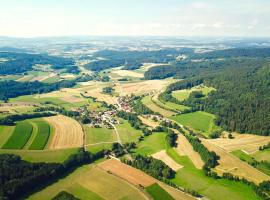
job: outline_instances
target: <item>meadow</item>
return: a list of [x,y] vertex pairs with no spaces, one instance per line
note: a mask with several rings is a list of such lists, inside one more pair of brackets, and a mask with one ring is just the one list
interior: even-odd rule
[[98,128],[93,128],[86,125],[85,124],[84,129],[87,135],[86,134],[86,138],[87,144],[93,144],[105,142],[112,142],[116,141],[116,136],[114,130],[115,129],[109,129],[104,127]]
[[153,199],[154,200],[174,200],[174,198],[167,192],[161,187],[160,188],[159,184],[155,183],[156,184],[151,185],[147,187],[146,186],[146,191],[150,194]]
[[123,144],[124,143],[137,142],[139,137],[143,134],[142,133],[140,130],[136,130],[135,128],[131,127],[131,126],[128,121],[124,120],[120,120],[123,122],[120,124],[115,125],[117,129],[120,136],[120,138]]

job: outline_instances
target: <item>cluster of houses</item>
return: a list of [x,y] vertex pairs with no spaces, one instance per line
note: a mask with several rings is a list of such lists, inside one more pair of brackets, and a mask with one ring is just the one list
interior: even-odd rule
[[132,107],[130,106],[130,102],[132,98],[129,96],[122,96],[117,99],[117,103],[120,109],[125,111],[126,112],[132,112]]

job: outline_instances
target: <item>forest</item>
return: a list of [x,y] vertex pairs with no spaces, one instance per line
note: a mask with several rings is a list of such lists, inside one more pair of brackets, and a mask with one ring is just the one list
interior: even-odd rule
[[74,66],[74,62],[72,59],[60,57],[46,55],[44,54],[30,54],[26,53],[4,52],[0,52],[0,58],[6,59],[6,61],[2,62],[0,62],[0,73],[1,75],[14,74],[23,73],[27,71],[32,70],[34,65],[39,64],[46,64],[51,65],[53,69],[61,69],[67,67],[68,67],[68,71],[72,72],[78,68]]

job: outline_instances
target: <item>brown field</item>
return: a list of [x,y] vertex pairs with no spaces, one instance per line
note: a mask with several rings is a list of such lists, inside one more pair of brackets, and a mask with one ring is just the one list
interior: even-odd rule
[[139,118],[142,122],[143,123],[148,126],[151,127],[155,128],[155,127],[159,126],[159,122],[156,122],[149,118],[143,117],[144,116],[139,116]]
[[192,146],[188,141],[182,134],[178,134],[177,145],[178,143],[176,150],[180,155],[184,156],[188,156],[193,163],[196,168],[201,169],[203,168],[204,163],[201,158],[199,154],[196,152],[194,150]]
[[270,177],[256,169],[247,163],[246,163],[233,155],[229,153],[225,150],[216,145],[210,141],[206,139],[201,139],[203,144],[204,145],[209,149],[207,150],[213,151],[218,155],[220,156],[219,164],[215,169],[219,175],[225,172],[228,172],[235,175],[239,177],[245,178],[248,180],[252,181],[257,184],[261,182],[266,180],[270,180]]
[[157,182],[157,180],[148,175],[143,172],[139,170],[129,166],[115,159],[109,159],[111,160],[107,160],[97,165],[100,167],[100,168],[113,174],[127,181],[132,184],[137,186],[141,185],[145,187],[149,186]]
[[182,166],[174,161],[171,157],[168,156],[165,150],[163,150],[161,151],[151,155],[154,158],[162,161],[171,168],[175,171],[176,171],[182,168],[184,166]]
[[241,134],[233,133],[233,135],[234,139],[223,138],[213,139],[208,141],[222,148],[227,151],[242,150],[248,154],[250,154],[254,153],[258,150],[260,146],[267,144],[270,142],[270,137],[268,136],[262,136],[247,134]]
[[137,82],[121,83],[117,84],[115,87],[116,92],[120,94],[120,96],[134,94],[138,94],[138,95],[162,90],[165,87],[173,81],[168,79],[166,80],[150,80]]
[[56,116],[43,118],[54,127],[54,135],[51,142],[49,146],[49,149],[60,149],[64,148],[81,147],[83,146],[83,134],[84,136],[83,130],[80,124],[75,120],[71,118],[62,115],[58,115]]
[[196,198],[189,195],[176,189],[165,184],[161,182],[158,184],[165,190],[176,200],[196,200]]
[[113,73],[123,77],[130,77],[143,78],[144,76],[144,74],[129,70],[116,70],[111,73]]

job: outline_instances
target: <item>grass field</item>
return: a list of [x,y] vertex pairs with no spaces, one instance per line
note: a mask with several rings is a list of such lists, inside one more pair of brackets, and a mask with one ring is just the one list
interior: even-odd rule
[[140,130],[136,130],[135,128],[131,127],[131,126],[128,121],[124,120],[121,121],[124,123],[116,125],[116,127],[120,136],[121,141],[124,143],[133,142],[137,142],[139,137],[143,134],[142,133]]
[[147,187],[146,190],[151,196],[154,200],[174,200],[174,198],[161,187],[156,183],[152,185]]
[[214,120],[215,116],[211,114],[204,112],[198,111],[196,112],[184,114],[179,115],[170,117],[173,120],[185,126],[190,127],[195,130],[203,132],[207,136],[216,128],[214,122]]
[[267,150],[259,151],[258,151],[253,154],[252,153],[252,158],[253,156],[256,160],[260,161],[263,161],[264,160],[269,162],[270,160],[270,149],[265,149]]
[[51,163],[54,162],[61,163],[65,161],[70,155],[76,153],[78,150],[78,148],[69,148],[71,149],[52,150],[41,150],[43,151],[37,150],[14,150],[0,149],[0,154],[4,154],[8,153],[11,154],[15,154],[21,156],[23,160],[25,160],[31,162],[47,162]]
[[242,183],[238,182],[231,181],[223,179],[215,179],[205,176],[202,170],[196,169],[193,164],[188,157],[184,156],[179,156],[174,149],[167,149],[167,154],[171,156],[174,160],[184,167],[182,169],[178,170],[176,176],[173,180],[174,183],[185,188],[192,189],[204,195],[208,198],[212,200],[220,200],[220,194],[222,194],[222,200],[230,200],[234,199],[241,200],[261,200],[255,193],[251,187]]
[[7,141],[3,146],[4,149],[22,149],[27,142],[30,137],[32,133],[33,128],[30,122],[26,121],[19,121],[21,122],[17,122],[17,124],[12,134]]
[[152,101],[152,97],[150,96],[146,96],[141,100],[143,104],[153,111],[159,113],[164,116],[167,117],[171,116],[175,114],[176,114],[176,112],[170,111],[162,108],[156,104]]
[[0,129],[0,148],[3,146],[12,134],[14,130],[15,127],[13,126],[2,126],[1,124]]
[[101,144],[89,145],[87,146],[87,150],[90,152],[95,154],[96,153],[101,151],[102,150],[107,149],[111,149],[112,147],[112,143],[99,143]]
[[41,120],[34,120],[34,122],[37,126],[37,133],[34,139],[29,148],[31,150],[40,150],[44,149],[50,136],[51,130],[51,128],[49,124],[45,121],[40,119]]
[[153,133],[149,136],[145,137],[144,140],[139,143],[136,148],[135,153],[143,155],[150,155],[158,152],[164,149],[166,149],[166,140],[165,142],[166,133],[162,132],[160,133]]
[[93,128],[88,126],[84,126],[85,131],[87,135],[86,138],[87,144],[94,144],[104,142],[112,142],[116,141],[116,136],[114,130],[115,129],[108,129],[104,127],[98,128]]
[[66,177],[53,184],[34,194],[29,197],[30,200],[44,200],[51,199],[59,192],[64,190],[70,193],[83,200],[93,199],[97,200],[101,199],[114,200],[141,200],[146,199],[143,193],[138,189],[132,185],[121,179],[100,169],[93,164],[91,165],[86,165],[77,169]]

